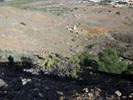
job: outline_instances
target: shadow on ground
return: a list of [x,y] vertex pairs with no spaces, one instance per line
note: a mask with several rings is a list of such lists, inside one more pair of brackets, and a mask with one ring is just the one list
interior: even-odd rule
[[[7,59],[10,61],[6,62],[0,62],[0,100],[99,100],[104,99],[102,100],[107,100],[106,97],[110,98],[112,98],[108,100],[115,100],[119,99],[117,95],[113,93],[117,90],[119,90],[122,94],[123,95],[127,97],[128,98],[123,99],[121,96],[121,100],[131,100],[126,96],[131,95],[129,94],[133,92],[133,83],[130,81],[124,80],[119,77],[116,78],[109,75],[100,74],[89,78],[83,82],[77,81],[73,79],[71,79],[67,77],[61,77],[54,75],[44,75],[43,71],[39,71],[38,73],[34,73],[35,67],[37,67],[38,66],[31,64],[31,59],[22,57],[22,62],[14,62],[13,58],[11,56]],[[87,94],[92,93],[92,96],[91,96]],[[28,71],[30,72],[26,71],[25,70],[30,70]],[[81,99],[76,99],[79,98]],[[85,98],[87,99],[82,99]]]
[[[33,65],[32,66],[31,59],[27,58],[22,58],[23,61],[21,62],[14,62],[13,56],[12,58],[11,56],[7,59],[10,61],[6,62],[0,62],[0,100],[59,100],[73,95],[75,91],[73,90],[79,90],[82,88],[78,88],[81,86],[76,85],[76,82],[72,81],[71,82],[69,78],[61,77],[59,77],[55,75],[44,75],[44,74],[41,70],[40,72],[36,74],[32,74],[31,72],[27,72],[23,70],[30,69],[37,66]],[[70,100],[68,99],[66,98],[66,100]],[[68,79],[68,82],[67,80]]]

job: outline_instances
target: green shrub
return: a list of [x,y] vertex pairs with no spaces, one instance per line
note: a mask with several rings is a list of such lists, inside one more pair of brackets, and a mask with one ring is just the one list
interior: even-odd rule
[[90,53],[86,51],[84,52],[79,55],[80,63],[80,65],[85,66],[89,66],[92,60],[92,56],[89,54]]
[[120,12],[116,12],[116,15],[120,15]]
[[102,2],[101,0],[99,4],[102,5],[106,5],[112,1],[110,0],[102,0]]
[[133,64],[132,64],[128,65],[128,67],[126,73],[129,74],[133,74]]
[[92,56],[89,54],[90,53],[86,51],[78,55],[75,55],[69,59],[69,63],[72,69],[71,74],[70,74],[72,78],[78,79],[82,79],[82,74],[85,72],[82,72],[82,69],[87,69],[87,68],[90,64],[92,60]]
[[27,25],[23,22],[19,23],[25,26]]
[[70,58],[68,62],[69,62],[69,63],[72,67],[76,67],[79,68],[80,67],[79,63],[80,65],[80,60],[78,55],[74,55],[74,56]]
[[74,39],[70,39],[74,42],[77,40]]
[[46,67],[50,67],[54,65],[55,63],[55,59],[49,58],[47,59],[46,59],[40,63],[39,63],[41,67],[48,66]]
[[78,77],[77,70],[75,69],[72,70],[72,76],[71,74],[72,78],[73,78],[77,79]]
[[86,51],[84,52],[79,55],[75,55],[69,59],[69,61],[71,64],[71,65],[84,66],[89,66],[92,60],[92,56],[89,54],[90,53]]
[[120,61],[119,57],[118,56],[117,51],[116,51],[112,49],[105,49],[104,52],[100,53],[99,54],[99,59],[97,61],[98,66],[97,70],[99,71],[108,73],[113,74],[120,74],[124,72],[124,70],[125,72],[127,68],[127,64],[123,61]]
[[74,10],[78,10],[77,6],[76,8],[75,6]]

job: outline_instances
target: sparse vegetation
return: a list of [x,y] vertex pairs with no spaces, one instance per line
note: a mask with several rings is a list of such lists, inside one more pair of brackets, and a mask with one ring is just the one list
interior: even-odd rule
[[55,59],[51,58],[47,58],[43,60],[40,64],[40,66],[44,67],[45,66],[50,67],[54,65],[55,64],[59,65],[59,61],[58,61]]
[[120,15],[120,12],[116,12],[116,15]]
[[[96,72],[96,73],[100,71],[101,72],[112,74],[121,74],[125,72],[127,73],[125,74],[133,74],[133,64],[130,64],[129,66],[123,61],[121,61],[116,50],[110,49],[105,49],[104,51],[99,53],[99,56],[97,60],[95,61],[91,54],[90,56],[89,51],[86,51],[78,55],[75,55],[70,58],[67,60],[62,62],[62,60],[60,59],[49,58],[45,59],[41,64],[40,62],[40,66],[44,67],[50,67],[55,68],[55,67],[52,66],[56,66],[56,69],[56,70],[61,71],[65,70],[65,74],[64,72],[63,74],[69,77],[71,77],[77,79],[83,79],[81,80],[87,79],[88,74],[87,74],[89,70],[92,71]],[[95,65],[94,63],[95,62]],[[82,76],[83,75],[85,76]]]
[[110,0],[102,0],[102,2],[101,0],[99,4],[102,5],[106,5],[112,1]]
[[77,40],[74,39],[70,39],[74,42]]
[[77,6],[76,8],[75,6],[74,10],[78,10]]
[[110,13],[111,13],[111,10],[107,11]]
[[25,26],[27,25],[23,22],[19,23]]

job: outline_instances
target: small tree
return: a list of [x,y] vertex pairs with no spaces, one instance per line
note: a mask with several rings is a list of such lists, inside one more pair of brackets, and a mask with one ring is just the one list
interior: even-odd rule
[[120,60],[116,51],[112,49],[105,49],[104,52],[100,53],[99,54],[99,59],[97,60],[98,68],[97,70],[103,72],[114,74],[120,74],[125,71],[126,71],[127,67],[127,64],[125,62],[121,61]]

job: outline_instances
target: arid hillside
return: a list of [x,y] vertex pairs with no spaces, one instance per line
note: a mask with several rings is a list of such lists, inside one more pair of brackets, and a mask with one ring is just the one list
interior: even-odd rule
[[0,0],[0,70],[0,100],[132,100],[133,98],[133,5],[127,6],[127,3],[124,3],[124,6],[119,5],[119,7],[111,5],[108,0],[104,0],[101,2],[92,2],[95,1],[101,1],[99,0]]
[[[122,40],[128,41],[129,39],[132,44],[132,39],[129,38],[132,37],[133,17],[132,8],[128,9],[129,8],[113,8],[109,6],[105,6],[95,5],[91,2],[81,3],[73,0],[68,2],[64,0],[65,1],[56,1],[39,1],[33,2],[15,3],[3,4],[0,8],[0,15],[1,13],[0,20],[0,49],[3,51],[15,52],[20,53],[30,53],[42,55],[46,52],[62,54],[62,56],[69,56],[75,53],[74,51],[78,52],[83,51],[84,47],[90,45],[95,45],[90,51],[94,51],[93,49],[97,49],[96,51],[98,53],[99,49],[96,45],[99,44],[101,45],[104,43],[108,42],[113,39],[113,41],[121,39],[124,34],[125,39],[122,38]],[[117,33],[114,38],[109,32]],[[122,46],[129,43],[123,43],[124,42],[120,43]],[[106,41],[102,38],[109,38]],[[10,7],[8,6],[15,6],[18,8]],[[100,46],[102,49],[105,46]]]

